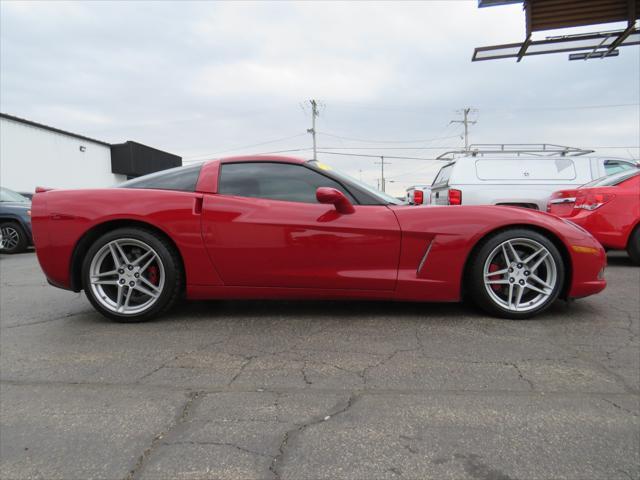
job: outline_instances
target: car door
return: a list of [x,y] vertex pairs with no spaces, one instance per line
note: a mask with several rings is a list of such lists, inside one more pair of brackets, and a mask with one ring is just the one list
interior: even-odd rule
[[[239,286],[378,290],[391,290],[395,288],[400,250],[400,228],[394,213],[384,205],[359,205],[347,189],[335,180],[301,164],[259,161],[255,162],[225,163],[221,165],[217,194],[205,194],[202,213],[203,238],[211,258],[226,285]],[[319,204],[315,197],[316,188],[323,186],[339,189],[354,203],[355,214],[339,214],[333,205]]]

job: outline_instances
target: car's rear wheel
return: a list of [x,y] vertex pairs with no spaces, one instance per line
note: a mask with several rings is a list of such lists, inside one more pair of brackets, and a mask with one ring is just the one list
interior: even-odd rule
[[83,262],[82,271],[83,288],[92,305],[103,315],[120,322],[136,322],[148,320],[162,313],[172,306],[181,293],[183,277],[180,260],[174,247],[161,236],[141,228],[122,228],[107,233],[94,242],[88,251]]
[[0,225],[1,238],[0,245],[0,252],[10,254],[23,252],[27,249],[29,241],[23,228],[17,222],[2,222]]
[[472,298],[478,306],[491,314],[506,318],[517,319],[529,318],[547,309],[557,298],[563,286],[565,273],[561,255],[556,246],[545,236],[535,231],[524,229],[514,229],[501,232],[488,238],[480,245],[471,261],[468,280]]
[[631,259],[633,264],[640,265],[640,224],[634,230],[630,236],[627,247],[627,251]]

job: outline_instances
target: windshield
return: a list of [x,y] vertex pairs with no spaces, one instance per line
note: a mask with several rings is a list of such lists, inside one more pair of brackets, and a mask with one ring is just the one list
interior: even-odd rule
[[13,191],[3,187],[0,190],[0,202],[9,202],[30,203],[29,199]]
[[326,164],[319,162],[316,160],[311,160],[307,162],[307,164],[318,170],[327,174],[344,183],[354,185],[380,200],[384,204],[389,204],[400,205],[405,203],[398,199],[376,189],[368,184],[364,183],[345,173],[335,170]]
[[579,188],[585,188],[601,186],[613,186],[618,184],[636,175],[640,175],[640,170],[635,169],[630,171],[629,170],[617,173],[612,175],[601,177],[597,179],[583,185]]

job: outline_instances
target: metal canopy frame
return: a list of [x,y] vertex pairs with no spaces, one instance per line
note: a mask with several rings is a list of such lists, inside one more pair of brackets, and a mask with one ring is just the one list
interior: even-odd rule
[[509,58],[515,58],[520,62],[524,56],[540,55],[556,53],[590,51],[584,59],[597,58],[602,58],[615,55],[611,55],[618,47],[640,45],[640,30],[633,27],[628,29],[593,33],[571,35],[556,37],[548,37],[543,40],[533,40],[529,38],[523,42],[483,47],[479,47],[474,50],[472,61],[482,61]]
[[[640,30],[636,25],[636,21],[640,16],[640,0],[520,0],[524,5],[526,24],[526,36],[523,42],[475,48],[471,61],[482,61],[509,58],[514,58],[519,62],[526,56],[568,52],[582,52],[569,55],[570,60],[586,60],[596,58],[606,58],[619,55],[618,47],[640,45]],[[532,33],[537,31],[614,22],[617,21],[627,21],[627,27],[623,29],[573,35],[547,37],[541,40],[532,40]],[[501,5],[518,2],[509,0],[480,0],[479,7]]]
[[478,156],[502,154],[506,154],[519,156],[524,155],[540,157],[556,157],[577,156],[594,153],[594,150],[552,144],[543,143],[539,144],[474,144],[470,145],[468,150],[455,150],[444,152],[435,159],[442,160],[454,160],[457,155],[474,156]]

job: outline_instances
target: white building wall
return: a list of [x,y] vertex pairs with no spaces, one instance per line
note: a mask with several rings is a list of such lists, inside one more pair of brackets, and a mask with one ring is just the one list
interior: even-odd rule
[[[34,192],[36,185],[57,188],[80,188],[107,187],[125,180],[125,176],[112,174],[110,150],[108,146],[40,128],[9,119],[0,117],[0,185],[17,191]],[[81,145],[85,147],[84,153],[80,149]]]

